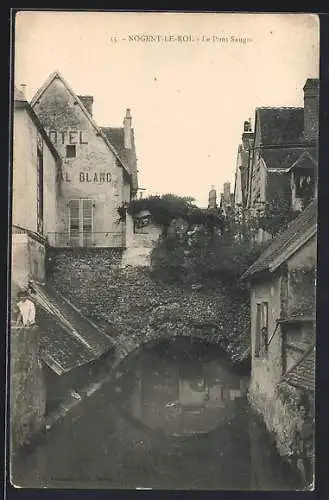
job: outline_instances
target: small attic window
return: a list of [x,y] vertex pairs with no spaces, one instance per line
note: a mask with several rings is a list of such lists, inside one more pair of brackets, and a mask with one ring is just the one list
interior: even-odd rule
[[74,145],[66,145],[66,157],[68,158],[72,158],[76,157],[76,146]]

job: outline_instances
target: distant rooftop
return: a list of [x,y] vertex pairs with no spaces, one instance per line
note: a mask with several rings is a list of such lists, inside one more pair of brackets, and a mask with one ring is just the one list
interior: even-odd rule
[[303,139],[304,125],[304,109],[297,107],[259,107],[256,111],[260,123],[261,135],[261,145],[280,145],[301,143]]

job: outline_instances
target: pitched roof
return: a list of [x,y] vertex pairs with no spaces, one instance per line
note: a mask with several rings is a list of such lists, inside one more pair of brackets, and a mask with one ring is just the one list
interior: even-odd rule
[[304,122],[304,112],[303,108],[295,107],[261,107],[256,109],[256,120],[259,120],[261,135],[261,144],[272,145],[294,144],[303,142]]
[[124,132],[124,127],[101,127],[102,131],[108,139],[114,146],[119,155],[122,159],[130,168],[130,172],[132,176],[132,180],[133,188],[138,189],[137,176],[136,160],[135,151],[134,131],[132,128],[132,150],[125,149]]
[[25,109],[31,118],[33,122],[42,136],[53,156],[56,159],[57,167],[61,168],[62,161],[58,152],[49,138],[40,120],[29,103],[21,90],[14,86],[14,98],[15,108]]
[[315,391],[315,376],[316,358],[315,347],[312,346],[292,368],[286,373],[282,379],[284,381],[295,387],[303,388],[309,391]]
[[304,235],[311,237],[316,233],[317,221],[317,202],[314,200],[306,207],[304,211],[291,222],[283,233],[276,238],[273,242],[249,268],[241,277],[241,280],[244,280],[262,272],[267,271],[273,271],[273,263],[278,260],[281,255],[291,249],[297,250],[305,241],[301,239]]
[[124,159],[119,155],[114,146],[102,131],[101,127],[98,126],[88,111],[79,97],[78,97],[70,86],[59,72],[55,70],[49,77],[43,85],[37,92],[31,101],[31,106],[33,108],[42,95],[56,78],[60,80],[74,99],[77,102],[91,124],[96,131],[103,139],[111,151],[119,161],[123,167],[127,172],[130,176],[130,170],[128,165]]
[[33,297],[39,307],[37,313],[37,322],[42,328],[41,349],[43,361],[58,374],[62,374],[98,358],[112,348],[114,344],[113,340],[95,325],[81,314],[75,307],[54,289],[48,285],[33,284],[34,293]]
[[303,88],[304,91],[310,89],[314,90],[317,92],[318,92],[320,84],[319,78],[308,78]]
[[305,153],[308,152],[307,158],[310,166],[314,166],[317,156],[317,148],[308,148],[304,146],[299,147],[265,148],[261,148],[260,153],[261,156],[265,162],[267,168],[271,170],[287,171],[294,167],[301,158],[301,157],[305,158]]

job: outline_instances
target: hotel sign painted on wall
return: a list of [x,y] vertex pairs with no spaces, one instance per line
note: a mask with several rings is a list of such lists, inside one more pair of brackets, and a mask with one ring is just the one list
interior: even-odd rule
[[[79,175],[79,182],[82,183],[110,183],[112,179],[111,177],[111,173],[109,172],[81,172],[80,170]],[[68,172],[67,173],[66,171],[65,176],[62,176],[62,180],[63,180],[67,182],[71,182],[71,179]]]
[[[52,143],[56,145],[60,144],[65,145],[75,145],[79,144],[84,145],[88,144],[88,140],[87,142],[84,131],[70,130],[53,130],[49,129],[47,133]],[[111,183],[111,172],[85,172],[79,171],[79,183]],[[61,179],[67,182],[72,182],[68,172],[67,171]]]
[[67,144],[71,145],[82,144],[88,144],[84,131],[70,130],[63,130],[59,131],[50,129],[46,131],[48,135],[53,144],[63,144],[61,145]]
[[[101,173],[93,172],[79,172],[79,182],[82,183],[110,183],[112,179],[111,177],[111,173],[109,172],[99,172]],[[63,175],[61,179],[67,182],[71,182],[71,179],[68,173],[69,172],[66,172],[64,177]]]

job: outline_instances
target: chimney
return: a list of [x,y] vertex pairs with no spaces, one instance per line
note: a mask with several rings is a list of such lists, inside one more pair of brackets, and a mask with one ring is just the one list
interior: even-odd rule
[[307,141],[313,141],[318,139],[319,113],[319,79],[307,79],[307,80],[303,89],[304,91],[304,139]]
[[231,202],[230,193],[230,184],[229,182],[225,182],[223,186],[223,198],[225,203],[229,203]]
[[87,96],[78,96],[78,97],[91,116],[93,115],[92,110],[93,112],[93,103],[94,99],[93,96],[85,95]]
[[244,122],[244,130],[242,136],[242,142],[244,151],[248,151],[250,147],[252,141],[254,137],[254,135],[252,131],[251,122],[251,118],[250,118]]
[[26,96],[26,89],[27,85],[25,84],[20,84],[20,89],[22,92],[24,96],[25,98]]
[[127,149],[132,149],[132,124],[131,109],[127,108],[125,117],[123,122],[124,130],[124,147]]
[[211,209],[216,209],[217,207],[217,194],[214,185],[212,185],[210,191],[209,190],[208,204],[208,208]]

